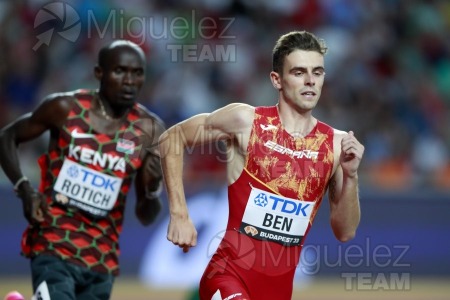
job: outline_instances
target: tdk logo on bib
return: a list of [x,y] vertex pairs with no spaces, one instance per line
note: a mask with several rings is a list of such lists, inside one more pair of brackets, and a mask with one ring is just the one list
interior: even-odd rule
[[67,170],[67,175],[72,178],[76,179],[80,176],[79,180],[84,183],[89,185],[93,187],[101,188],[114,192],[116,191],[116,185],[118,181],[117,179],[106,178],[104,174],[98,174],[98,172],[92,171],[88,169],[81,169],[75,165],[71,165]]
[[68,168],[67,175],[68,173],[69,177],[75,178],[78,177],[79,171],[78,172],[78,167],[74,166],[70,166],[72,167]]
[[255,197],[254,201],[257,206],[265,207],[268,203],[267,196],[263,193],[261,193],[256,196],[258,197]]
[[279,198],[275,196],[271,195],[270,198],[273,202],[272,210],[274,211],[278,211],[289,214],[294,214],[298,216],[300,214],[304,216],[305,217],[309,215],[308,211],[307,210],[311,204],[307,203],[309,204],[302,203],[298,201],[294,201],[286,199]]
[[[290,200],[285,198],[277,197],[274,195],[269,195],[269,198],[272,205],[268,207],[273,211],[281,212],[283,213],[290,214],[301,215],[305,217],[309,215],[308,209],[311,205],[309,203],[305,204],[304,202]],[[259,193],[254,199],[255,205],[262,207],[266,207],[269,203],[268,196],[264,193]]]

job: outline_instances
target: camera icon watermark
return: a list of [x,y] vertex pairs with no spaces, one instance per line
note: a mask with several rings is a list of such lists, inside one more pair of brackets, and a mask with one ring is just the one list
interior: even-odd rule
[[39,26],[44,28],[43,32],[37,35],[38,40],[33,47],[34,51],[38,50],[43,44],[49,46],[55,32],[68,41],[74,42],[79,38],[81,30],[81,19],[80,17],[74,8],[66,3],[60,2],[54,2],[45,5],[37,12],[34,22],[34,28],[38,30]]

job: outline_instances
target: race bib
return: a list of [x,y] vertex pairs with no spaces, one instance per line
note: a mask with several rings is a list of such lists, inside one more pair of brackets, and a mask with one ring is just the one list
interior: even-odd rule
[[59,203],[76,207],[95,216],[105,216],[114,206],[120,191],[122,183],[122,179],[117,177],[111,176],[83,166],[73,161],[66,159],[64,162],[58,177],[54,186],[54,200]]
[[313,212],[314,202],[301,201],[284,197],[252,187],[240,227],[240,231],[245,234],[256,239],[272,241],[287,246],[295,246],[300,244],[305,233],[308,227],[312,210]]

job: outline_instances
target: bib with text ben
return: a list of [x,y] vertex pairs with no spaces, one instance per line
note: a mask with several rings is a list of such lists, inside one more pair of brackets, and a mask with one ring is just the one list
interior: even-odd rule
[[265,191],[252,187],[247,203],[240,228],[240,232],[256,239],[275,242],[287,246],[295,246],[300,245],[303,237],[308,227],[312,211],[314,206],[314,202],[307,202],[288,198]]

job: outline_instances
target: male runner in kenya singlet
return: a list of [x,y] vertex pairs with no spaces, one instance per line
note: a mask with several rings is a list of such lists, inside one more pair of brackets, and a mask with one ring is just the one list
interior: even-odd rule
[[314,117],[312,111],[319,99],[324,81],[325,71],[324,64],[325,44],[308,31],[294,31],[281,36],[273,49],[273,71],[269,74],[273,85],[278,91],[278,104],[270,107],[255,107],[241,103],[232,103],[213,112],[194,116],[169,128],[160,138],[161,161],[169,199],[170,219],[167,238],[186,252],[197,243],[197,232],[189,216],[183,188],[183,154],[186,147],[224,141],[227,147],[227,171],[229,214],[228,223],[225,234],[216,252],[211,259],[200,281],[199,292],[201,300],[289,300],[292,296],[294,275],[300,256],[301,249],[323,197],[327,189],[330,202],[331,227],[337,239],[344,242],[353,238],[359,225],[360,215],[357,172],[364,150],[352,131],[346,132],[332,128]]
[[[119,275],[119,237],[122,231],[127,195],[133,181],[136,195],[135,215],[144,226],[153,222],[161,209],[160,194],[162,179],[159,152],[157,145],[159,136],[164,130],[164,125],[160,119],[137,102],[137,96],[145,80],[145,54],[139,46],[127,40],[117,40],[102,48],[98,55],[98,63],[94,68],[94,74],[100,83],[99,90],[80,90],[51,94],[33,111],[17,119],[0,131],[0,161],[5,173],[14,185],[14,189],[22,202],[24,215],[29,223],[22,240],[22,253],[30,259],[34,298],[43,300],[57,299],[80,300],[110,300],[115,276]],[[40,188],[36,190],[23,172],[18,153],[18,145],[38,137],[45,132],[50,133],[47,151],[39,158],[41,173]]]
[[143,145],[140,139],[139,118],[138,103],[131,109],[119,130],[111,134],[99,133],[89,125],[89,113],[96,92],[78,91],[74,93],[74,99],[69,116],[60,133],[57,144],[53,145],[48,152],[39,159],[42,175],[40,190],[50,200],[48,219],[39,226],[28,227],[23,240],[23,253],[27,256],[34,256],[45,253],[58,256],[66,260],[98,272],[118,274],[118,256],[120,251],[118,241],[122,228],[125,199],[134,175],[142,163],[140,152]]

